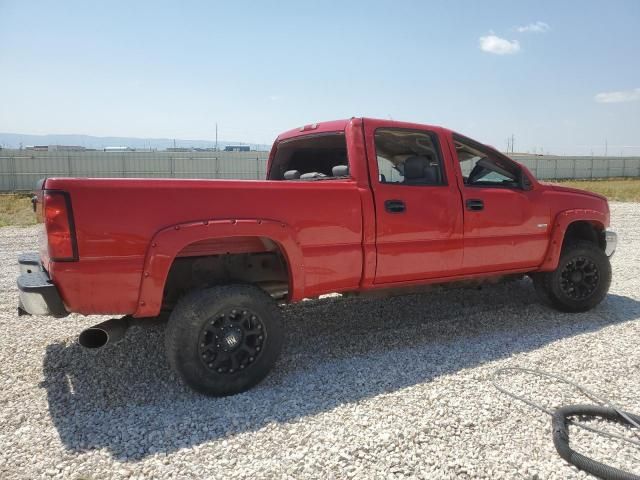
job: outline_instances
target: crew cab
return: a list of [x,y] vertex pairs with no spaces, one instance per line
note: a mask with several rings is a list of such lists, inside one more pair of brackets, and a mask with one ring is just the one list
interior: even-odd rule
[[128,325],[168,315],[165,337],[168,362],[188,385],[209,395],[228,395],[246,390],[266,376],[279,354],[283,336],[278,305],[331,293],[401,292],[432,284],[476,282],[529,275],[542,299],[557,309],[578,313],[594,307],[606,296],[612,278],[609,258],[615,250],[617,237],[609,228],[609,209],[605,197],[583,191],[540,183],[526,168],[491,147],[442,127],[387,120],[354,118],[302,126],[279,135],[270,151],[266,180],[48,178],[38,184],[33,204],[43,225],[39,252],[22,255],[18,260],[22,272],[17,281],[20,294],[19,314],[64,316],[70,313],[118,316],[81,333],[79,343],[91,348],[121,339]]

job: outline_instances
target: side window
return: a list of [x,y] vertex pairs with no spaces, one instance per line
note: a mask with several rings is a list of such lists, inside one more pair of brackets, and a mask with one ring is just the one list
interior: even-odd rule
[[375,136],[375,144],[380,183],[408,185],[446,185],[442,161],[435,134],[416,130],[388,129],[376,129]]
[[518,165],[489,151],[481,150],[480,147],[471,142],[467,142],[463,139],[454,138],[454,142],[463,178],[464,184],[470,186],[490,186],[499,187],[520,188],[520,183],[521,172]]

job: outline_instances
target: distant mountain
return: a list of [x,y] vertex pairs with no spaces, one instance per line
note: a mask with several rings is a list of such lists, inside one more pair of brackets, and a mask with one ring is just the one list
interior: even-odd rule
[[[68,145],[81,146],[86,148],[101,149],[107,147],[117,147],[124,146],[139,149],[153,149],[162,150],[175,147],[185,148],[215,148],[215,142],[207,140],[189,140],[161,138],[110,137],[102,137],[85,135],[67,134],[37,135],[6,133],[0,132],[0,146],[4,148],[16,148],[38,145]],[[243,142],[218,141],[218,147],[223,150],[226,145],[249,145],[252,150],[270,150],[270,145],[255,144]]]

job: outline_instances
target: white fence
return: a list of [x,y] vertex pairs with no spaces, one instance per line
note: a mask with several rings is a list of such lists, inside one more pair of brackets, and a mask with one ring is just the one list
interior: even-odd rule
[[141,178],[231,178],[250,179],[265,178],[266,174],[265,170],[268,152],[115,152],[90,151],[87,152],[0,150],[0,191],[17,191],[33,189],[37,181],[44,177],[99,177],[122,178],[132,177]]
[[[0,191],[30,191],[40,178],[55,176],[99,177],[186,178],[222,178],[261,179],[266,177],[265,168],[269,152],[113,152],[91,151],[83,152],[8,150],[0,150]],[[569,157],[547,156],[515,156],[514,159],[524,164],[540,179],[581,179],[615,177],[640,177],[640,157]]]
[[513,159],[525,165],[538,179],[584,179],[618,177],[640,177],[640,157],[576,157],[554,156],[523,156],[513,155]]

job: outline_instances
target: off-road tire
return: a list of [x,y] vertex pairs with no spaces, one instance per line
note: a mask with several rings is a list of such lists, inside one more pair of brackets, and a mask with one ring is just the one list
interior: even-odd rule
[[[609,289],[611,281],[611,267],[609,259],[601,248],[592,242],[584,241],[578,241],[564,246],[556,271],[534,273],[532,277],[535,289],[542,301],[558,310],[566,312],[583,312],[592,309],[604,299]],[[597,281],[592,291],[580,298],[573,298],[567,291],[567,269],[571,263],[582,259],[586,260],[591,265],[591,269],[596,271]]]
[[[283,334],[279,310],[272,298],[257,286],[240,284],[214,287],[189,293],[180,299],[170,316],[165,333],[165,342],[167,359],[171,367],[186,384],[195,390],[210,396],[226,396],[246,391],[265,378],[275,363],[282,346]],[[233,322],[235,317],[228,312],[237,312],[238,317],[244,313],[251,327],[251,318],[258,322],[261,333],[259,344],[256,336],[252,341],[259,352],[254,352],[254,357],[247,356],[244,361],[245,365],[230,369],[230,362],[223,365],[225,373],[218,373],[218,369],[211,369],[206,355],[223,355],[228,356],[228,352],[219,352],[203,351],[205,336],[212,336],[209,329],[216,328],[215,332],[225,331],[212,326],[217,319],[222,318],[228,325],[222,328],[235,328]],[[240,333],[241,339],[250,339],[247,334]],[[211,346],[215,351],[216,345],[207,343],[207,347]],[[238,331],[242,332],[242,327],[237,327]],[[238,356],[245,355],[242,351]],[[246,332],[252,331],[247,327]]]

